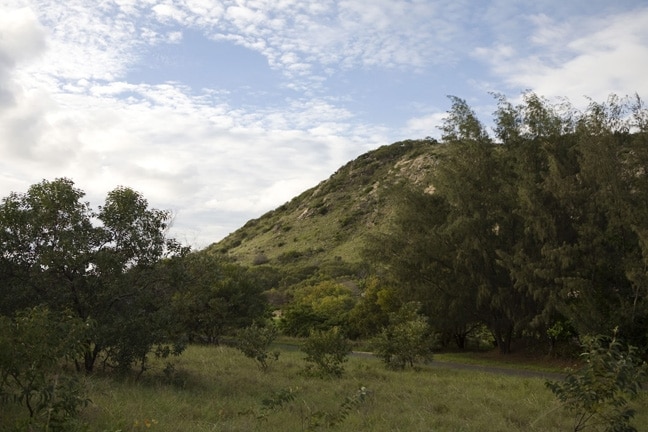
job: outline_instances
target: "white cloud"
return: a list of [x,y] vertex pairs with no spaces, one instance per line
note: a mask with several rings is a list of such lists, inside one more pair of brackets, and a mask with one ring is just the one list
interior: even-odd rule
[[643,72],[648,66],[648,7],[628,13],[587,18],[579,17],[578,21],[558,22],[544,15],[535,15],[528,18],[534,27],[529,39],[530,45],[517,47],[500,45],[475,49],[474,54],[489,63],[495,74],[503,79],[508,86],[520,89],[530,89],[546,97],[566,96],[573,101],[584,101],[583,96],[591,97],[596,100],[605,100],[610,93],[616,93],[622,96],[635,93],[648,94],[648,83]]
[[430,114],[408,120],[404,132],[405,135],[417,138],[423,138],[428,136],[439,139],[441,134],[439,128],[448,114],[445,112],[436,112]]
[[11,66],[20,61],[27,60],[42,53],[45,47],[45,32],[38,22],[37,18],[33,12],[28,8],[21,8],[19,9],[5,11],[0,17],[0,66],[4,68]]
[[43,149],[39,148],[42,131],[47,127],[45,116],[50,101],[47,93],[37,89],[24,88],[17,75],[18,68],[27,65],[35,60],[45,52],[45,32],[30,9],[26,8],[21,8],[7,11],[0,15],[0,143],[5,143],[0,149],[0,158],[26,157],[36,153],[42,153]]
[[156,16],[159,21],[166,22],[173,20],[179,22],[183,22],[186,18],[186,14],[172,5],[160,3],[152,7],[152,9]]

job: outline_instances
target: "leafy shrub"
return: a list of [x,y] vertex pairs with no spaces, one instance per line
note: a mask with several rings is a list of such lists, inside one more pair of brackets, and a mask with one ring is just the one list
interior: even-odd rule
[[284,312],[279,323],[282,332],[286,335],[300,337],[307,337],[313,330],[325,327],[327,317],[314,311],[312,306],[308,304],[292,304]]
[[426,318],[418,314],[419,304],[411,302],[403,305],[397,313],[390,314],[390,324],[374,339],[374,348],[377,354],[390,369],[404,369],[406,365],[413,367],[417,363],[432,360],[432,345],[431,332]]
[[580,431],[595,425],[603,425],[605,431],[624,432],[637,431],[629,423],[635,414],[634,410],[627,407],[628,399],[636,397],[641,388],[641,384],[648,376],[646,364],[639,361],[635,347],[624,347],[614,334],[611,340],[600,336],[586,339],[582,347],[586,350],[582,355],[585,364],[580,370],[570,372],[564,381],[547,381],[546,385],[554,394],[565,408],[575,416],[574,431]]
[[66,314],[55,314],[44,308],[39,307],[20,312],[12,319],[0,316],[0,396],[0,404],[15,403],[25,407],[29,416],[27,429],[42,428],[46,430],[69,430],[80,409],[89,402],[85,396],[81,379],[76,375],[66,375],[61,369],[61,362],[77,358],[85,349],[83,342],[87,326],[80,319],[71,317]]
[[[275,339],[279,331],[274,324],[269,324],[265,326],[260,326],[255,322],[252,325],[237,332],[237,339],[236,348],[240,350],[245,356],[254,360],[258,363],[259,368],[265,372],[268,368],[268,360],[270,357],[269,348],[271,344]],[[271,356],[278,361],[279,352],[274,352]]]
[[347,323],[348,312],[353,308],[355,301],[352,291],[344,285],[331,281],[322,281],[315,285],[303,287],[295,291],[293,303],[285,309],[281,322],[282,331],[288,335],[305,337],[309,335],[312,330],[327,330]]
[[307,368],[307,372],[322,376],[333,376],[337,377],[341,376],[344,370],[343,364],[348,360],[348,356],[351,351],[351,344],[337,326],[327,331],[313,331],[300,349],[307,354],[306,361],[311,363]]

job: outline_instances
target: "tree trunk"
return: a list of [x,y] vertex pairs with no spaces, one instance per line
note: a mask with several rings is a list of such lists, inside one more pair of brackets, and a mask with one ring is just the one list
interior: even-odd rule
[[455,341],[456,344],[459,349],[464,350],[466,346],[466,341],[467,335],[464,333],[455,333],[454,337]]
[[93,371],[95,363],[101,348],[96,345],[91,349],[89,348],[84,354],[84,365],[86,373],[90,373]]
[[495,341],[500,353],[503,354],[509,354],[510,352],[513,333],[513,324],[509,323],[503,324],[497,327],[494,332]]

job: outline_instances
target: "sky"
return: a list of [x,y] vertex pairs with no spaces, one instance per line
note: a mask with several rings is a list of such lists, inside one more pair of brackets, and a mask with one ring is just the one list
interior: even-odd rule
[[206,247],[331,176],[341,166],[368,151],[400,140],[440,136],[439,128],[450,105],[449,94],[466,100],[486,125],[495,108],[494,92],[514,102],[527,90],[552,100],[566,97],[575,107],[585,107],[590,99],[603,103],[610,94],[648,97],[648,2],[638,0],[295,0],[0,0],[0,197],[23,191],[44,179],[70,178],[96,209],[111,190],[123,185],[142,193],[151,207],[173,211],[174,219],[169,235],[197,250]]

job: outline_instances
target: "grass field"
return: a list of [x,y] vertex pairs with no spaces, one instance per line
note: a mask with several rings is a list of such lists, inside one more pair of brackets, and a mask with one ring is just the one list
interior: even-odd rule
[[[99,375],[88,377],[88,385],[92,404],[84,410],[82,417],[93,431],[283,431],[301,431],[318,429],[317,420],[339,412],[346,398],[354,396],[362,386],[366,389],[366,398],[353,407],[341,423],[331,428],[322,424],[319,429],[349,431],[573,431],[573,419],[559,407],[553,395],[545,386],[543,378],[528,378],[481,372],[424,366],[418,371],[397,372],[386,370],[378,360],[370,357],[351,357],[346,365],[346,371],[342,379],[323,379],[305,376],[302,372],[305,366],[302,352],[285,349],[266,373],[259,371],[255,363],[231,347],[192,346],[175,363],[175,372],[165,376],[160,365],[137,381],[127,379],[119,381]],[[638,413],[633,424],[641,431],[648,423],[648,396],[644,395],[634,403]],[[278,392],[292,395],[293,399],[272,410],[262,411],[262,401],[269,398],[279,403]]]

